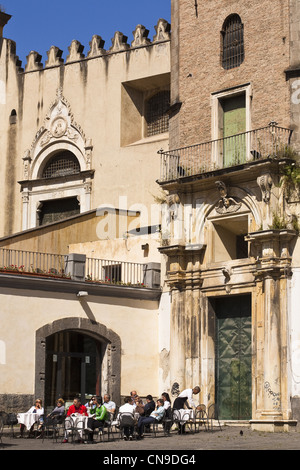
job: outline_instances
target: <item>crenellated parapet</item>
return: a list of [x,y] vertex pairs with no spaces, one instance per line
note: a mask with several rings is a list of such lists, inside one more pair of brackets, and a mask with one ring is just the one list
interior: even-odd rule
[[[111,45],[108,49],[104,49],[105,42],[102,37],[98,35],[94,35],[89,43],[90,48],[86,56],[83,53],[84,47],[80,42],[74,39],[68,49],[68,54],[65,61],[62,57],[63,51],[56,46],[52,46],[47,53],[47,59],[44,66],[41,61],[42,57],[37,51],[31,51],[27,57],[27,62],[25,66],[25,73],[42,70],[44,68],[56,67],[62,65],[103,56],[109,56],[116,53],[129,52],[138,48],[142,48],[154,46],[158,44],[170,41],[171,31],[170,23],[163,19],[159,19],[155,28],[156,33],[153,38],[152,42],[148,37],[149,31],[145,26],[138,24],[133,32],[133,40],[128,44],[128,37],[119,31],[116,31],[111,41]],[[20,69],[17,71],[23,72],[23,69],[20,68],[21,64],[17,57],[16,64]]]

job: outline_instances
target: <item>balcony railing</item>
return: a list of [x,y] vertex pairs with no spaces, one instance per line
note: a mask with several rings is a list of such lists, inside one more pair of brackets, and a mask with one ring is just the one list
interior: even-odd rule
[[53,254],[38,252],[0,248],[0,272],[26,273],[46,275],[50,276],[67,277],[69,273],[65,273],[66,256],[58,254]]
[[147,268],[147,264],[110,260],[86,258],[86,279],[98,282],[119,285],[140,286],[144,286],[145,282],[145,273]]
[[230,167],[255,160],[273,157],[283,157],[290,153],[290,142],[292,130],[278,126],[274,123],[270,123],[268,126],[223,138],[210,141],[169,151],[158,151],[161,155],[161,165],[160,180],[161,182],[173,180],[184,177],[205,173],[211,171]]
[[[7,273],[39,275],[50,277],[58,277],[75,279],[73,272],[77,270],[70,262],[71,257],[73,260],[73,254],[67,255],[53,254],[3,248],[0,248],[0,273]],[[83,270],[82,281],[91,281],[108,284],[128,286],[145,287],[153,287],[149,282],[149,265],[140,263],[129,262],[88,258],[80,254],[80,262],[84,265]]]

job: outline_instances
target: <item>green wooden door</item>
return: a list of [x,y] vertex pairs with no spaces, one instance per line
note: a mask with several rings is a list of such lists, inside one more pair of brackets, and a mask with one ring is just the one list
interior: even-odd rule
[[224,139],[223,152],[223,161],[224,167],[236,164],[243,163],[246,159],[246,138],[245,134],[237,135],[246,132],[246,114],[245,95],[240,95],[233,98],[225,99],[222,104],[223,110],[223,135]]
[[216,320],[216,401],[218,405],[220,418],[232,420],[251,419],[252,399],[251,400],[252,384],[251,366],[252,360],[251,335],[251,296],[235,296],[237,297],[224,298],[217,300],[215,304]]

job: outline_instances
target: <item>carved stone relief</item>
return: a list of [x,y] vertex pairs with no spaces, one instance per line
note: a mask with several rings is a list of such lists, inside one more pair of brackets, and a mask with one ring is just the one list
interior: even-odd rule
[[230,213],[233,212],[237,212],[241,207],[241,203],[237,202],[234,198],[228,196],[228,190],[224,182],[220,181],[217,181],[216,184],[217,188],[218,188],[221,199],[219,201],[215,209],[217,213],[222,214]]
[[270,174],[268,173],[264,174],[257,178],[257,182],[261,190],[262,194],[263,201],[266,203],[269,203],[271,194],[271,190],[273,182]]

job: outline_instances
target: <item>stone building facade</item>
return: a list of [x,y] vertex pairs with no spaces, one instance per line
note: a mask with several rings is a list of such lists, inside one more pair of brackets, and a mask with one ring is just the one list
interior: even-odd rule
[[[230,1],[172,0],[172,35],[168,23],[160,19],[152,42],[145,27],[137,25],[130,45],[121,33],[116,33],[107,51],[100,36],[93,36],[86,57],[81,44],[73,40],[65,62],[59,48],[52,47],[43,66],[39,53],[32,51],[23,70],[13,40],[1,38],[0,72],[1,140],[0,202],[1,206],[0,255],[14,253],[15,272],[7,272],[0,257],[0,284],[2,335],[0,339],[1,403],[29,403],[38,394],[51,406],[71,370],[82,370],[72,384],[86,397],[86,377],[95,382],[98,393],[110,392],[117,402],[134,387],[142,395],[169,392],[173,398],[179,390],[200,384],[199,403],[218,406],[220,420],[250,422],[253,428],[273,431],[294,429],[300,414],[300,384],[298,292],[300,285],[299,215],[299,98],[300,94],[299,43],[300,10],[297,0]],[[64,255],[64,276],[54,279],[52,268],[45,278],[34,260],[34,272],[18,261],[19,252]],[[122,275],[138,263],[143,277],[127,278]],[[10,17],[0,12],[1,28]],[[139,336],[141,322],[149,334]],[[11,330],[11,322],[22,324],[22,328]],[[91,363],[97,375],[88,372]],[[100,267],[95,280],[96,261]]]
[[[152,208],[160,192],[156,182],[159,176],[160,160],[157,150],[168,145],[168,113],[170,94],[170,25],[163,19],[158,19],[153,40],[148,38],[149,32],[142,24],[135,28],[131,41],[120,32],[116,32],[109,47],[104,48],[104,40],[98,35],[92,36],[88,53],[77,40],[73,40],[63,61],[61,49],[55,46],[50,47],[45,62],[37,51],[31,51],[23,68],[17,54],[17,46],[13,40],[5,38],[5,25],[12,17],[0,11],[0,138],[1,142],[0,201],[0,289],[1,304],[0,367],[1,371],[0,407],[7,411],[27,411],[35,397],[40,397],[47,408],[54,405],[59,394],[70,404],[77,393],[84,401],[94,394],[110,393],[117,405],[135,387],[143,397],[150,393],[157,397],[165,389],[166,379],[159,353],[166,341],[158,337],[159,325],[164,314],[160,309],[159,217]],[[141,323],[148,335],[139,335]]]
[[165,239],[160,251],[167,262],[165,291],[171,294],[171,329],[170,380],[182,387],[201,383],[201,403],[218,405],[220,419],[249,420],[254,429],[277,430],[293,430],[299,415],[299,329],[297,293],[299,286],[299,187],[297,183],[299,140],[299,7],[298,1],[204,1],[172,0],[172,13],[170,151],[161,151],[162,172],[159,183],[166,195]]

